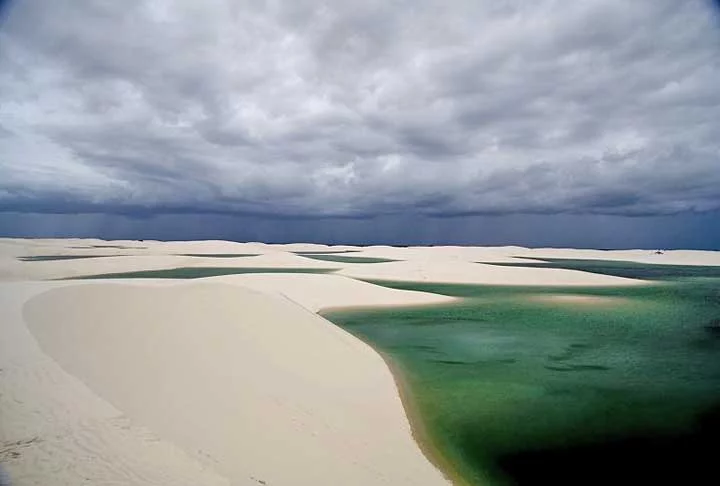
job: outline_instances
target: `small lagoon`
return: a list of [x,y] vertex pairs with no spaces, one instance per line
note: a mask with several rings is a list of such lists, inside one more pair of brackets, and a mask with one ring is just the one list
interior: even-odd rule
[[398,260],[375,257],[347,256],[332,254],[308,254],[306,253],[298,255],[303,257],[321,261],[325,261],[347,263],[364,263],[368,264],[375,263],[380,263],[393,262]]
[[155,270],[145,270],[128,272],[108,273],[67,278],[67,280],[104,279],[121,279],[144,278],[167,279],[194,279],[237,274],[266,273],[300,273],[319,274],[333,272],[335,269],[309,268],[272,268],[250,267],[182,267],[178,268]]

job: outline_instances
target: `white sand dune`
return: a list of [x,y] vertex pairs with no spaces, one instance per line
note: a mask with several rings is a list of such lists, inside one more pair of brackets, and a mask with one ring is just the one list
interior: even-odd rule
[[[82,484],[152,485],[165,486],[231,486],[231,482],[216,472],[211,462],[193,457],[177,445],[161,437],[154,431],[130,419],[125,413],[101,398],[81,381],[60,367],[54,359],[42,351],[26,326],[22,314],[24,303],[35,296],[67,284],[42,282],[0,282],[0,307],[3,313],[0,323],[0,470],[4,469],[12,486],[76,486]],[[79,353],[85,352],[88,342],[82,337],[75,343]],[[60,329],[67,323],[59,314],[53,322]],[[75,302],[70,306],[82,309],[82,303]]]
[[371,265],[357,265],[340,270],[337,274],[363,279],[476,284],[507,285],[573,286],[616,286],[646,284],[644,281],[570,270],[535,268],[506,267],[474,263],[428,260],[423,262],[411,261],[382,263]]
[[290,244],[265,245],[268,247],[279,251],[298,252],[342,252],[350,250],[353,251],[360,249],[361,247],[344,245],[331,245],[307,243],[294,243]]
[[[70,240],[0,239],[0,434],[0,480],[5,469],[15,486],[98,484],[147,485],[203,485],[448,484],[414,443],[392,376],[379,355],[363,343],[314,314],[334,307],[438,304],[453,299],[433,294],[389,289],[356,279],[516,285],[635,285],[647,282],[569,270],[504,267],[473,262],[523,262],[522,257],[622,260],[663,264],[720,265],[720,252],[624,250],[618,251],[459,247],[336,247],[312,244],[270,245],[261,243]],[[102,281],[43,281],[78,276],[182,267],[326,268],[334,274],[243,274],[184,281],[155,279]],[[388,263],[349,263],[312,260],[293,253],[299,251],[335,251],[358,250],[348,255],[397,259]],[[49,261],[19,261],[18,256],[103,255],[99,258]],[[256,254],[245,258],[194,257],[186,254],[231,254]]]
[[0,260],[0,280],[46,280],[149,270],[162,270],[187,267],[202,268],[264,268],[321,269],[334,270],[344,268],[346,264],[314,260],[284,252],[275,252],[251,257],[225,258],[197,257],[178,255],[164,255],[120,256],[43,261],[20,261],[13,257]]
[[515,256],[537,258],[588,259],[626,261],[651,264],[716,266],[720,264],[720,252],[716,251],[686,250],[663,250],[660,254],[655,250],[603,250],[569,249],[539,248],[535,249],[523,249],[514,253]]
[[96,239],[32,239],[0,238],[0,255],[87,254],[175,255],[190,254],[245,253],[260,254],[290,252],[319,252],[354,251],[346,256],[364,256],[406,260],[450,260],[472,262],[499,262],[514,261],[514,257],[544,258],[597,259],[635,261],[644,263],[698,265],[720,265],[720,252],[695,250],[664,250],[658,255],[655,249],[610,250],[555,248],[528,248],[516,246],[490,247],[449,246],[409,247],[328,245],[301,243],[288,244],[242,243],[223,241],[192,241],[170,242],[147,240],[142,241],[124,240],[107,241]]
[[332,484],[357,485],[380,484],[397,485],[446,484],[441,474],[427,461],[414,442],[392,376],[381,358],[369,347],[328,322],[286,300],[228,284],[204,282],[169,286],[77,285],[49,291],[31,300],[25,308],[26,319],[41,348],[64,368],[137,423],[142,424],[183,449],[198,461],[211,461],[215,470],[233,484],[282,484],[305,485]]
[[[427,280],[460,283],[517,284],[520,274],[518,270],[467,264],[476,262],[497,263],[521,263],[530,259],[555,258],[619,260],[643,263],[684,265],[720,265],[720,252],[706,251],[669,250],[659,254],[651,250],[619,250],[615,251],[509,247],[393,247],[383,246],[361,247],[306,244],[276,245],[209,241],[185,242],[73,240],[30,240],[0,239],[0,280],[42,280],[144,270],[159,270],[183,267],[318,268],[332,270],[342,270],[341,274],[354,277],[401,280]],[[622,284],[620,280],[611,281],[612,277],[574,277],[566,271],[553,271],[537,269],[525,273],[530,285],[573,285],[576,280],[593,285],[606,285]],[[376,257],[397,260],[396,265],[353,263],[314,260],[292,253],[298,251],[338,251],[353,250],[347,257]],[[17,257],[43,255],[115,255],[118,257],[34,262],[19,261]],[[229,254],[233,253],[258,255],[238,258],[190,257],[186,254]]]
[[663,250],[660,254],[655,250],[608,250],[541,248],[527,248],[515,246],[495,247],[469,247],[447,246],[421,247],[397,247],[375,246],[363,248],[347,256],[377,257],[413,261],[424,261],[506,263],[522,263],[526,259],[558,258],[563,259],[586,259],[628,261],[642,263],[680,265],[720,265],[720,251],[682,250]]
[[519,247],[469,247],[447,246],[419,247],[400,247],[374,246],[361,249],[360,252],[350,254],[349,256],[357,256],[386,258],[399,260],[420,261],[425,261],[429,260],[438,261],[472,262],[479,261],[490,262],[503,261],[512,261],[512,256],[524,249]]
[[268,293],[278,293],[286,297],[313,312],[335,308],[441,304],[457,300],[451,297],[427,293],[392,289],[338,275],[292,274],[244,274],[207,278],[206,282],[221,282],[238,285]]

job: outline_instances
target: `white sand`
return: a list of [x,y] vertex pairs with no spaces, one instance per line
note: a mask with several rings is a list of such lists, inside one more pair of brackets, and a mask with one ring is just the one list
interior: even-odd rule
[[601,305],[616,305],[629,302],[629,300],[622,297],[608,296],[577,295],[569,294],[561,294],[543,295],[538,295],[527,297],[531,300],[539,302],[544,302],[558,304],[574,304]]
[[[144,270],[159,270],[183,267],[296,268],[312,268],[332,270],[354,278],[390,280],[412,280],[454,283],[552,285],[616,285],[631,284],[627,279],[565,270],[523,269],[483,265],[475,262],[498,263],[521,263],[527,259],[558,258],[621,260],[643,263],[693,265],[720,265],[720,252],[706,251],[672,250],[657,255],[654,250],[622,250],[614,251],[559,249],[531,249],[519,247],[418,247],[400,248],[384,246],[361,247],[308,244],[276,245],[209,241],[185,242],[74,240],[40,240],[0,239],[0,280],[42,280]],[[292,253],[304,251],[339,251],[354,250],[343,257],[373,257],[399,260],[395,262],[370,264],[321,261]],[[20,261],[15,257],[39,255],[115,255],[111,257],[48,261]],[[252,257],[224,258],[184,256],[188,254],[234,254],[256,254]]]
[[63,367],[135,422],[143,424],[199,460],[210,460],[217,472],[235,484],[258,484],[252,477],[270,484],[316,485],[321,484],[365,485],[370,484],[444,484],[441,474],[430,465],[414,443],[390,372],[376,352],[335,326],[285,300],[227,284],[203,282],[168,286],[78,285],[47,292],[29,302],[25,309],[27,322],[43,349]]
[[356,265],[341,270],[336,273],[356,278],[367,279],[475,284],[506,285],[579,286],[614,286],[643,284],[644,282],[636,280],[572,270],[509,267],[445,260],[435,260],[429,259],[425,261],[411,261]]
[[391,289],[342,276],[334,275],[290,274],[248,274],[207,278],[208,282],[223,282],[270,293],[277,292],[313,312],[335,308],[441,304],[453,301],[454,298],[429,293]]
[[[335,306],[429,304],[453,300],[443,296],[389,289],[339,276],[300,274],[237,275],[190,281],[157,280],[124,280],[102,285],[81,281],[35,282],[38,278],[180,266],[197,258],[171,255],[152,255],[19,263],[14,257],[32,254],[73,254],[80,242],[1,242],[6,279],[0,286],[1,303],[7,315],[0,323],[0,436],[3,466],[15,485],[78,484],[184,485],[329,484],[447,484],[446,480],[422,453],[413,438],[391,373],[373,349],[309,311]],[[316,266],[316,262],[281,251],[262,248],[266,267]],[[228,266],[227,259],[207,258],[204,265]],[[202,249],[209,253],[235,252],[208,246]],[[93,250],[102,253],[125,250],[102,248]],[[172,244],[171,252],[185,251]]]
[[6,260],[4,264],[0,261],[0,280],[43,280],[87,276],[110,273],[132,272],[146,270],[161,270],[184,267],[214,267],[263,268],[297,268],[334,270],[344,268],[345,265],[334,262],[326,262],[304,258],[290,253],[275,252],[251,257],[228,258],[196,257],[177,255],[139,255],[73,259],[69,260],[31,261]]
[[[131,419],[122,411],[102,399],[77,378],[61,368],[55,360],[42,351],[26,326],[22,314],[23,305],[27,299],[64,284],[44,283],[0,283],[0,307],[4,311],[0,323],[0,469],[4,469],[14,486],[76,486],[82,484],[152,485],[167,486],[230,486],[231,482],[217,473],[209,461],[196,459],[177,445],[158,436],[157,432]],[[92,343],[80,338],[73,348],[81,352]],[[59,316],[55,323],[61,326],[68,323]],[[132,354],[126,360],[132,361]]]
[[716,266],[720,265],[720,252],[716,251],[684,250],[664,250],[659,254],[654,250],[607,250],[567,249],[554,249],[550,248],[524,249],[514,252],[514,256],[536,258],[549,258],[607,260],[627,261],[652,264]]
[[[0,480],[5,469],[15,485],[125,484],[130,485],[239,485],[412,484],[448,484],[415,444],[392,377],[383,361],[370,347],[314,314],[319,310],[337,307],[443,303],[451,298],[426,293],[395,290],[360,281],[354,278],[438,282],[538,285],[634,285],[646,282],[575,271],[503,267],[473,263],[523,261],[515,257],[611,259],[670,264],[720,265],[719,252],[673,251],[658,255],[646,250],[617,251],[448,247],[412,248],[327,246],[314,244],[268,245],[260,243],[0,239],[0,424]],[[334,274],[244,274],[185,281],[151,279],[103,281],[40,281],[74,276],[182,267],[327,268]],[[320,261],[293,254],[299,251],[338,251],[357,250],[344,256],[383,257],[400,261],[369,264]],[[18,257],[33,255],[104,255],[100,258],[54,261],[19,261]],[[231,253],[259,255],[242,258],[191,257],[184,254],[226,254]],[[576,302],[580,297],[569,292],[564,302]]]

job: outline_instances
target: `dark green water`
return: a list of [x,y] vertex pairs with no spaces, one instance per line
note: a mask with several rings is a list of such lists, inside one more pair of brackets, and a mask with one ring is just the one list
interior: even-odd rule
[[330,254],[302,254],[303,257],[322,261],[329,261],[347,263],[381,263],[397,261],[392,259],[369,257],[341,256]]
[[682,277],[711,277],[720,278],[720,266],[667,265],[659,264],[645,264],[622,261],[596,260],[564,259],[557,259],[545,258],[534,263],[527,262],[513,263],[486,263],[495,266],[552,268],[578,270],[589,272],[622,277],[655,280],[670,280]]
[[121,255],[44,255],[40,256],[30,256],[18,257],[18,259],[22,261],[33,262],[51,261],[60,260],[71,260],[78,259],[99,258],[106,257],[123,256]]
[[338,254],[355,253],[361,250],[332,250],[330,251],[301,251],[291,252],[297,255],[303,256],[310,255],[319,255]]
[[[115,245],[91,245],[92,248],[104,248],[125,249],[144,249],[148,247],[145,247],[135,246]],[[81,248],[83,247],[79,247],[77,248]]]
[[101,274],[69,278],[66,280],[100,279],[154,278],[177,279],[193,279],[236,274],[261,273],[309,273],[314,274],[334,272],[334,269],[307,268],[250,268],[220,267],[216,268],[210,267],[183,267],[179,268],[158,270],[149,270]]
[[[388,286],[466,297],[461,303],[433,307],[326,313],[326,317],[390,356],[404,374],[411,395],[431,439],[458,473],[472,484],[566,485],[603,484],[706,484],[705,475],[716,476],[715,455],[720,426],[720,278],[664,278],[662,283],[639,287],[581,289],[480,286],[382,282]],[[565,295],[597,297],[595,301],[553,300],[547,297]]]
[[217,258],[232,258],[249,257],[258,256],[258,254],[182,254],[182,256],[198,257]]

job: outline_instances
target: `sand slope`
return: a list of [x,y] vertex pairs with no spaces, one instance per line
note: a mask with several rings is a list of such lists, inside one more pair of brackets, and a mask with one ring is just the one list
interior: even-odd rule
[[241,286],[269,293],[278,293],[286,297],[313,312],[334,308],[440,304],[455,301],[455,298],[429,293],[392,289],[338,275],[292,274],[246,274],[207,278],[205,282],[222,282]]
[[357,265],[340,270],[337,274],[363,279],[476,284],[505,285],[570,286],[616,286],[644,284],[644,281],[571,270],[531,268],[505,267],[475,263],[427,260],[423,262],[411,261],[382,263],[361,266]]
[[143,424],[199,461],[209,461],[217,472],[235,484],[304,485],[445,484],[443,477],[424,457],[413,440],[391,375],[381,358],[366,345],[291,301],[232,285],[205,282],[166,286],[143,286],[100,284],[77,285],[55,289],[32,299],[25,308],[25,317],[42,348],[68,371],[138,424]]
[[14,258],[4,258],[5,262],[0,262],[0,280],[42,280],[66,278],[148,270],[160,270],[185,267],[213,267],[262,268],[325,269],[332,270],[344,268],[344,264],[313,260],[283,252],[275,252],[251,257],[225,258],[197,257],[178,255],[136,255],[45,261],[20,261]]
[[[124,413],[100,398],[79,380],[69,374],[40,349],[23,321],[22,310],[24,301],[62,284],[52,283],[0,283],[0,307],[2,311],[0,322],[0,485],[4,471],[13,486],[76,486],[82,484],[182,486],[230,486],[230,481],[215,472],[212,464],[192,457],[175,444],[161,438],[153,431],[129,419]],[[82,338],[75,345],[83,347]]]

